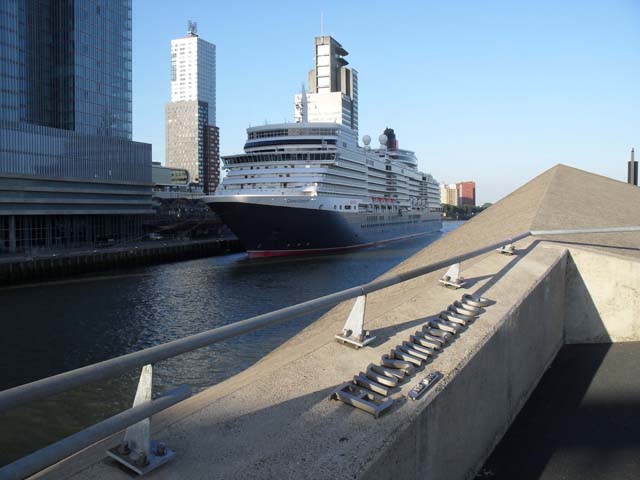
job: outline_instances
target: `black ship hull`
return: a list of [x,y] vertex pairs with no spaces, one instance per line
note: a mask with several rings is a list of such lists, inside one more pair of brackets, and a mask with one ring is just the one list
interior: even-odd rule
[[438,213],[396,212],[382,215],[372,213],[335,211],[253,203],[228,201],[220,202],[214,201],[208,204],[240,240],[250,257],[264,257],[308,254],[339,251],[365,247],[385,242],[395,241],[441,230],[442,223]]

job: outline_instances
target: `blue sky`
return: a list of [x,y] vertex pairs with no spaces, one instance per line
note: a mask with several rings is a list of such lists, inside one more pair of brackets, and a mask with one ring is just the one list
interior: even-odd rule
[[564,1],[395,1],[254,2],[133,0],[133,104],[134,140],[152,143],[154,160],[164,161],[164,104],[170,97],[170,39],[185,35],[187,20],[197,20],[200,37],[217,45],[217,118],[221,133],[221,154],[241,152],[247,126],[293,119],[293,100],[313,63],[313,37],[320,34],[320,13],[324,14],[324,33],[332,35],[350,52],[348,60],[359,73],[360,136],[368,133],[375,139],[387,125],[395,129],[401,147],[417,151],[421,169],[444,181],[476,180],[478,202],[496,201],[536,175],[559,162],[626,181],[626,164],[631,146],[640,147],[640,0]]

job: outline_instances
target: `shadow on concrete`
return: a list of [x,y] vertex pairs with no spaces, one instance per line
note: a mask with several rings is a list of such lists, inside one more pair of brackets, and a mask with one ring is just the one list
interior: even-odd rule
[[566,345],[562,349],[507,433],[486,462],[476,478],[537,480],[542,479],[614,478],[621,479],[640,477],[640,439],[637,434],[640,423],[640,391],[633,370],[640,371],[640,341],[623,344]]
[[[517,478],[523,480],[597,478],[640,478],[640,438],[631,432],[640,429],[640,389],[634,379],[636,394],[632,392],[633,402],[627,393],[618,399],[614,393],[610,401],[602,402],[603,397],[590,399],[587,392],[594,384],[604,391],[620,389],[619,385],[608,384],[608,376],[599,373],[611,349],[620,347],[613,345],[578,267],[569,253],[566,266],[565,323],[565,342],[567,338],[567,329],[575,328],[598,332],[599,343],[564,346],[505,435],[475,478],[496,480]],[[613,371],[627,378],[634,376],[622,362],[617,361]],[[640,371],[640,341],[635,350],[636,369]],[[628,458],[620,458],[620,452],[627,452]],[[630,467],[633,473],[628,475]]]
[[[465,279],[467,285],[459,290],[461,298],[464,293],[470,293],[475,296],[480,296],[495,284],[520,262],[540,241],[535,239],[526,249],[519,249],[518,252],[508,264],[496,273]],[[413,326],[419,327],[425,324],[427,320],[439,316],[441,310],[447,310],[449,305],[442,305],[439,310],[422,317],[402,323],[378,329],[371,332],[377,337],[371,346],[378,346],[390,339],[390,337],[401,331]],[[489,281],[472,293],[469,290],[470,287],[489,277]],[[453,339],[455,342],[456,335]]]
[[473,286],[479,282],[486,279],[490,278],[495,274],[487,274],[489,275],[484,275],[476,277],[468,278],[464,279],[466,288],[469,288]]
[[[417,318],[406,322],[373,330],[371,334],[376,336],[376,338],[371,344],[371,346],[378,346],[383,344],[389,340],[393,336],[399,332],[411,327],[416,327],[417,331],[430,319],[434,317],[434,315],[429,315],[429,316]],[[408,335],[405,341],[409,340]]]
[[492,278],[471,294],[475,296],[481,296],[500,280],[522,260],[526,257],[526,255],[534,249],[540,242],[539,240],[534,240],[526,249],[518,249],[516,254],[512,260],[504,267],[495,274],[491,276]]
[[[179,428],[173,427],[174,436],[168,435],[166,430],[158,433],[153,436],[180,451],[180,458],[162,468],[163,478],[205,478],[218,479],[241,478],[279,478],[287,471],[286,478],[308,478],[318,472],[324,473],[323,478],[328,478],[325,468],[337,463],[346,464],[366,450],[372,422],[381,421],[386,415],[377,420],[366,412],[329,398],[336,385],[265,407],[246,412],[248,405],[243,401],[238,404],[238,408],[208,408],[208,413],[198,412],[192,420],[185,418],[181,421]],[[131,474],[112,459],[105,458],[97,473],[105,473],[105,468],[118,470],[133,478]],[[333,451],[331,455],[317,454],[329,448]],[[227,397],[222,402],[233,401]]]

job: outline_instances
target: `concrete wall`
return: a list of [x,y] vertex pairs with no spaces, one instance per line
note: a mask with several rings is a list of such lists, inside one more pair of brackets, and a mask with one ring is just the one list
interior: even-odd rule
[[405,431],[396,436],[396,440],[372,465],[362,477],[369,479],[392,478],[420,478],[438,480],[472,478],[500,439],[524,404],[562,345],[564,336],[565,276],[567,254],[554,263],[546,275],[542,275],[536,284],[500,322],[496,330],[457,373],[450,382],[419,415],[417,421],[410,422]]
[[640,340],[640,262],[630,257],[621,257],[573,248],[571,248],[569,261],[567,267],[567,283],[565,335],[565,343],[603,343]]

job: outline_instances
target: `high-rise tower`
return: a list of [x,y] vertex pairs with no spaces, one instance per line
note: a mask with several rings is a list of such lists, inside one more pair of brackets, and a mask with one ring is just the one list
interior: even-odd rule
[[132,10],[131,0],[3,0],[0,6],[0,252],[21,252],[91,245],[104,239],[116,241],[140,237],[142,229],[142,214],[152,213],[151,194],[151,145],[131,141],[132,131]]
[[[307,94],[307,109],[309,122],[331,122],[343,124],[354,130],[357,137],[358,127],[358,89],[357,70],[347,67],[348,63],[345,58],[349,54],[332,36],[320,36],[315,38],[314,61],[314,68],[310,70],[308,76],[309,90]],[[303,94],[296,94],[295,99],[295,117],[297,122],[302,121],[302,106],[301,99]]]
[[219,181],[219,131],[216,125],[216,46],[198,37],[195,23],[189,22],[187,37],[171,40],[171,102],[167,103],[165,109],[165,124],[166,162],[167,166],[187,169],[192,180],[200,185],[205,193],[214,193]]

